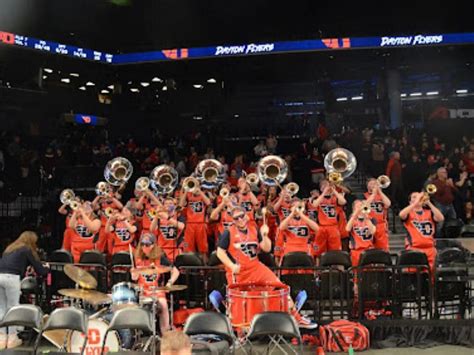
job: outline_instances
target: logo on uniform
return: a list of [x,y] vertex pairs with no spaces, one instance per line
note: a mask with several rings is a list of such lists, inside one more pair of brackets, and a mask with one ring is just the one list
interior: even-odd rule
[[119,228],[115,230],[115,232],[117,236],[121,241],[126,242],[130,240],[131,238],[131,236],[127,228]]
[[300,237],[304,238],[309,236],[309,232],[308,227],[304,226],[288,226],[288,228],[287,229],[293,234],[298,237]]
[[159,226],[160,230],[165,239],[174,239],[176,236],[176,228],[171,226]]
[[253,209],[253,204],[249,201],[245,201],[241,202],[241,207],[247,212],[251,212]]
[[199,201],[194,201],[196,202],[190,202],[190,206],[191,210],[195,213],[199,213],[203,212],[203,202]]
[[258,245],[256,242],[245,242],[241,243],[234,243],[234,248],[239,249],[243,254],[252,259],[256,258],[257,257]]
[[321,211],[329,218],[336,218],[336,208],[332,205],[321,205]]
[[412,221],[412,223],[416,229],[420,232],[421,235],[427,237],[431,236],[434,232],[434,227],[431,221]]
[[378,214],[380,214],[384,212],[384,206],[382,202],[372,202],[370,205],[371,209],[375,211]]
[[354,232],[364,240],[371,240],[372,238],[372,236],[369,231],[368,227],[354,227]]
[[93,234],[88,230],[86,226],[82,225],[78,225],[77,224],[76,229],[77,234],[83,238],[88,238],[92,237]]

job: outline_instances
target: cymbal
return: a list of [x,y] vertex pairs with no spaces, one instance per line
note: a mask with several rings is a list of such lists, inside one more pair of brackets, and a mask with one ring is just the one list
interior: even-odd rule
[[110,302],[111,300],[110,296],[107,295],[98,291],[81,289],[61,289],[57,292],[64,296],[71,298],[79,299],[83,300],[92,305],[98,305]]
[[136,269],[138,273],[145,275],[149,275],[160,274],[171,272],[172,268],[173,267],[163,266],[153,266],[155,267],[138,268]]
[[78,267],[71,264],[67,264],[64,268],[64,271],[67,276],[76,283],[82,288],[89,289],[95,289],[97,286],[97,280],[88,272]]
[[157,291],[172,292],[181,291],[186,289],[189,287],[186,285],[170,285],[172,286],[167,286],[157,287],[153,289],[153,291]]

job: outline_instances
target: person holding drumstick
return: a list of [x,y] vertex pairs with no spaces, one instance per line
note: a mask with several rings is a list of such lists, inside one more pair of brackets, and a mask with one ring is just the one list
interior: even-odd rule
[[[259,261],[257,256],[260,249],[268,253],[271,249],[271,242],[268,236],[269,228],[265,221],[259,231],[255,224],[249,224],[247,215],[245,210],[241,206],[231,209],[231,215],[234,223],[220,235],[217,251],[217,255],[226,268],[226,274],[229,285],[236,283],[266,282],[270,283],[283,284],[278,278],[269,268]],[[316,328],[317,324],[312,322],[308,319],[297,312],[294,308],[294,303],[290,300],[291,313],[294,317],[301,328],[312,329]]]
[[[155,297],[162,310],[159,316],[161,334],[170,329],[170,321],[165,291],[156,291],[161,273],[171,270],[171,275],[169,280],[166,285],[168,287],[174,284],[179,276],[179,270],[171,264],[157,244],[155,236],[148,232],[142,235],[134,254],[134,261],[132,261],[132,267],[131,272],[132,280],[137,281],[142,288],[144,296],[149,297]],[[166,271],[162,269],[167,269]]]

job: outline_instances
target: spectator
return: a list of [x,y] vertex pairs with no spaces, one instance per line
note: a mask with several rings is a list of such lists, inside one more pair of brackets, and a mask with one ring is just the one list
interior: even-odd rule
[[[453,181],[453,180],[448,178],[448,173],[446,167],[441,167],[437,169],[436,178],[432,182],[436,187],[437,190],[433,197],[434,203],[436,207],[440,210],[443,215],[445,220],[450,219],[455,219],[457,218],[455,210],[453,205],[455,192],[458,190]],[[441,222],[436,225],[436,238],[442,238],[442,228],[445,222]]]
[[267,145],[266,147],[265,142],[264,140],[260,140],[258,144],[253,148],[254,152],[255,155],[257,159],[263,157],[268,154]]
[[398,204],[398,208],[402,205],[403,197],[402,169],[400,161],[400,153],[395,151],[391,153],[390,158],[387,165],[385,174],[389,177],[391,181],[390,190],[391,200],[394,204]]
[[269,134],[267,138],[266,139],[266,147],[269,154],[275,154],[276,152],[277,147],[278,143],[277,139],[273,134]]
[[414,154],[411,158],[411,160],[407,162],[405,169],[403,172],[404,180],[403,182],[406,189],[409,192],[421,191],[423,187],[423,183],[426,177],[426,164],[421,162],[418,155]]
[[460,214],[461,218],[465,224],[471,224],[474,220],[474,210],[472,201],[467,201],[464,206],[464,208],[461,215]]

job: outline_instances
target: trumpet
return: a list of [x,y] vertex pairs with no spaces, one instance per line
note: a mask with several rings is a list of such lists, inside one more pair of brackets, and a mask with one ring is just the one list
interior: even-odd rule
[[104,211],[104,215],[108,218],[112,217],[112,216],[114,213],[114,209],[111,207],[107,207]]
[[296,208],[296,212],[298,212],[303,213],[305,210],[305,205],[303,201],[302,201],[297,204],[295,210]]
[[343,180],[341,173],[333,171],[328,174],[328,181],[333,184],[340,184],[344,181]]
[[150,179],[146,177],[141,177],[136,180],[135,187],[136,190],[142,192],[148,190],[148,189],[150,185]]
[[102,181],[100,181],[100,182],[96,184],[95,191],[98,197],[99,196],[106,196],[109,190],[109,186],[106,182]]
[[367,215],[370,214],[371,210],[371,208],[369,204],[365,203],[364,203],[361,210],[362,213]]
[[422,203],[424,204],[429,201],[431,195],[435,194],[437,192],[437,188],[436,185],[432,184],[428,184],[425,189],[424,196]]
[[380,188],[383,189],[384,189],[390,186],[391,182],[390,178],[386,175],[381,175],[377,178],[377,182]]
[[195,177],[192,176],[186,177],[183,182],[183,189],[187,192],[195,192],[199,187],[199,182]]
[[253,173],[246,175],[246,181],[248,185],[253,186],[257,186],[259,182],[259,179],[257,174]]
[[228,189],[224,187],[220,190],[219,194],[222,199],[227,198],[230,194],[230,193],[229,189]]
[[62,204],[67,205],[71,203],[71,201],[73,201],[75,197],[75,194],[73,190],[71,189],[66,189],[62,191],[60,195],[60,200]]
[[74,200],[73,200],[71,202],[70,200],[69,207],[74,211],[75,211],[80,207],[80,203],[78,201]]
[[290,182],[284,186],[285,191],[291,196],[293,196],[297,194],[299,190],[299,185],[293,182]]

